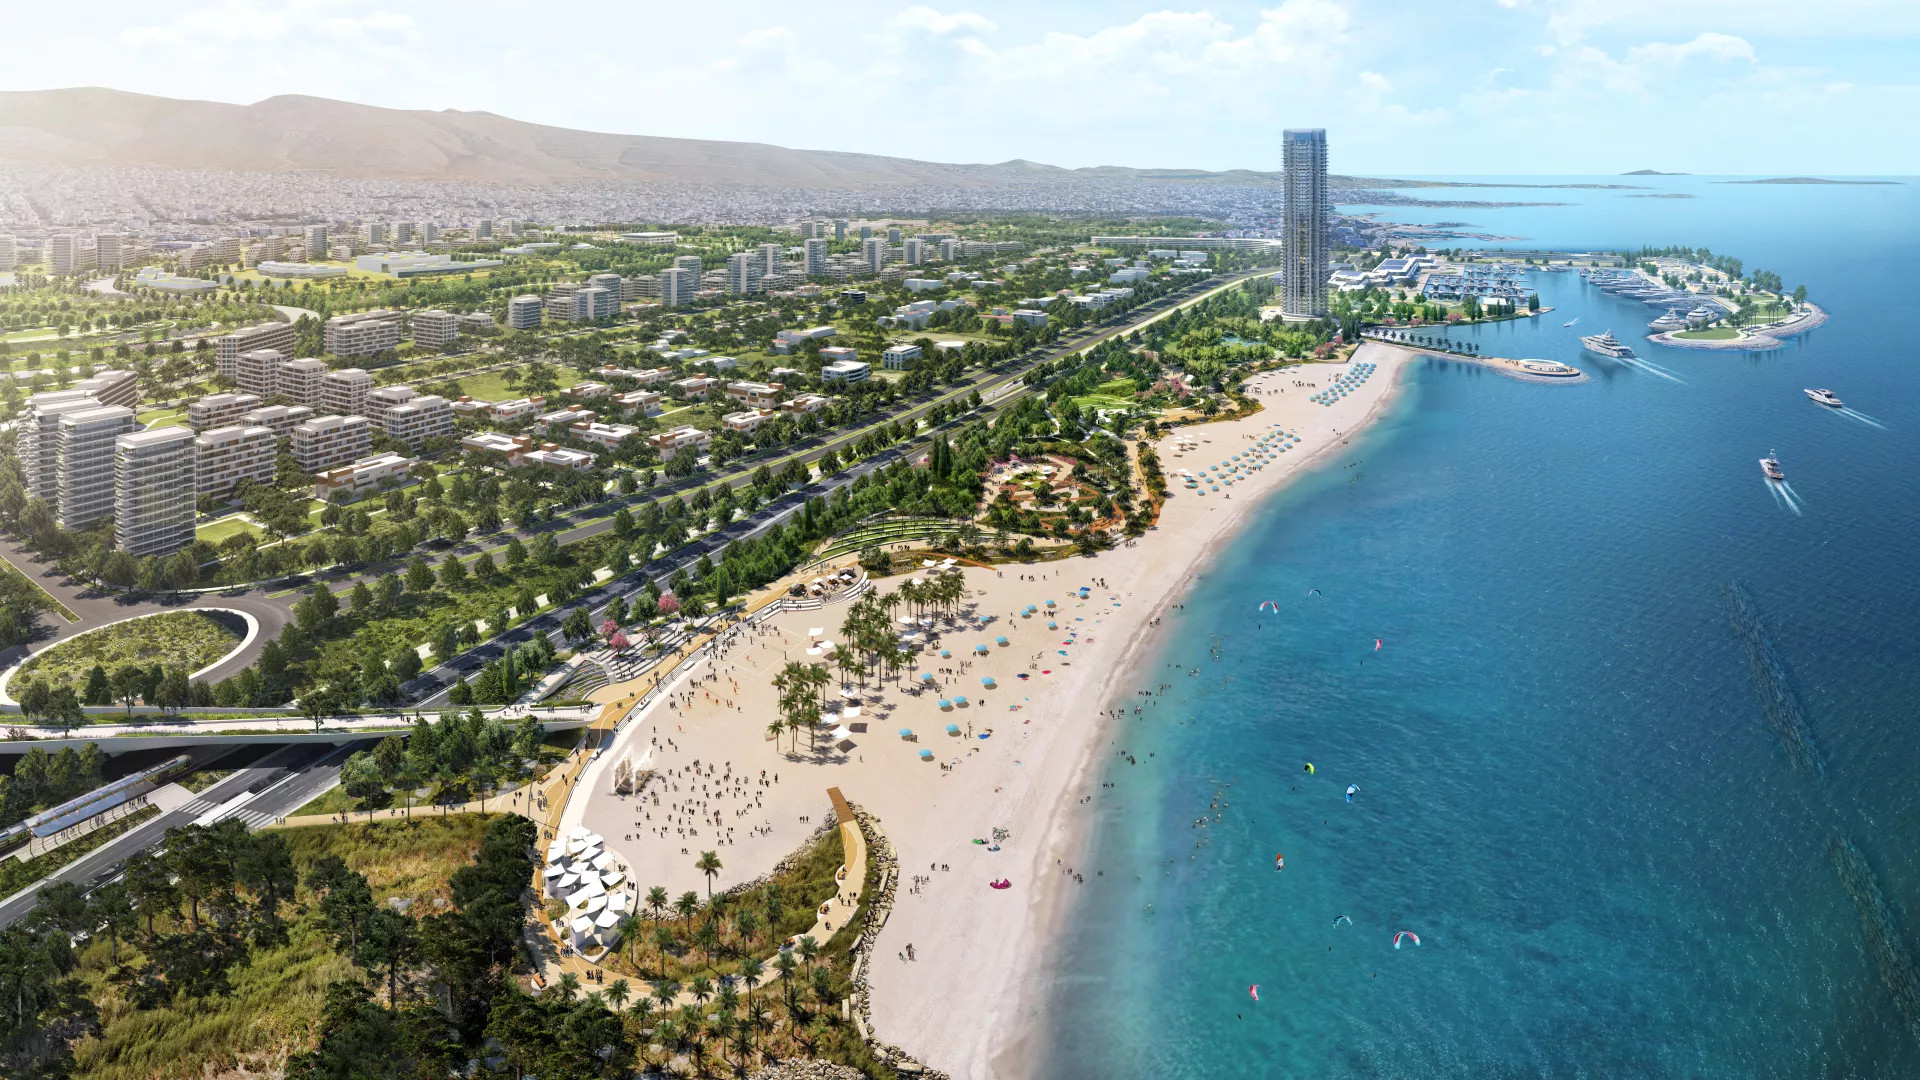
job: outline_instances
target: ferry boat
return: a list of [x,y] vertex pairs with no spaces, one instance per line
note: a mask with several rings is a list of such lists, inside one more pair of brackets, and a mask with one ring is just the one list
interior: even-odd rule
[[1768,456],[1760,459],[1759,463],[1766,478],[1771,481],[1784,481],[1785,477],[1779,463],[1774,455],[1774,451],[1770,450]]
[[1585,349],[1596,354],[1616,359],[1630,359],[1635,357],[1633,350],[1628,346],[1618,341],[1609,330],[1599,335],[1584,336],[1580,340]]
[[1832,407],[1841,407],[1845,404],[1830,389],[1805,389],[1804,393],[1811,399],[1817,403]]

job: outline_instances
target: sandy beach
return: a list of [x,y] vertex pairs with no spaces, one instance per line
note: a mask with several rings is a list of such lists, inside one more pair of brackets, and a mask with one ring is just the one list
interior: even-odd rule
[[[563,830],[582,824],[603,835],[641,893],[653,885],[705,895],[708,881],[693,865],[701,851],[715,850],[725,867],[711,883],[716,891],[764,874],[827,818],[829,786],[875,815],[898,853],[904,880],[870,967],[874,1032],[932,1067],[961,1078],[1031,1075],[1031,1042],[1044,1026],[1046,941],[1078,887],[1085,825],[1079,812],[1091,763],[1109,749],[1108,712],[1136,691],[1130,669],[1152,642],[1155,621],[1250,508],[1307,466],[1326,460],[1391,402],[1410,352],[1368,341],[1348,364],[1315,364],[1262,374],[1247,385],[1264,409],[1244,419],[1178,428],[1156,444],[1173,493],[1154,532],[1095,558],[966,570],[968,594],[957,617],[921,630],[930,639],[916,666],[884,681],[838,681],[829,689],[849,733],[838,746],[810,750],[807,734],[767,735],[777,711],[770,679],[787,661],[830,662],[832,651],[808,652],[838,637],[847,604],[781,614],[736,632],[624,729],[585,774],[561,821]],[[1215,490],[1189,491],[1180,473],[1227,461],[1276,430],[1298,437],[1294,446]],[[612,793],[613,767],[623,759],[656,774],[640,797]],[[1310,400],[1360,363],[1375,367],[1327,405]],[[907,579],[904,574],[876,584],[884,593]],[[994,891],[987,882],[1005,877],[1013,887]]]

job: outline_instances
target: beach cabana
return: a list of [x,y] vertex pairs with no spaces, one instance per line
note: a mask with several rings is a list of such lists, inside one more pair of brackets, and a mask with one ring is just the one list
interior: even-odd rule
[[808,638],[819,638],[824,632],[825,627],[813,627],[808,630]]
[[[600,877],[601,883],[610,890],[618,886],[624,880],[625,874],[619,871],[606,871]],[[614,894],[620,896],[625,894]]]
[[585,948],[588,942],[594,938],[595,931],[594,920],[587,916],[583,915],[570,920],[569,927],[571,934],[572,943],[577,950]]
[[847,705],[839,715],[844,719],[850,720],[858,718],[862,712],[862,707],[858,705]]

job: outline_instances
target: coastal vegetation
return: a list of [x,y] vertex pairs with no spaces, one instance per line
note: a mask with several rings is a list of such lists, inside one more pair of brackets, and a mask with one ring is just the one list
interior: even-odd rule
[[299,809],[296,815],[367,812],[403,805],[410,808],[418,798],[423,808],[485,797],[497,789],[513,787],[541,773],[552,758],[561,755],[544,741],[545,733],[539,722],[530,715],[511,725],[474,709],[444,711],[436,722],[417,716],[407,736],[387,735],[373,749],[353,752],[341,766],[340,785]]
[[240,642],[240,634],[215,614],[197,611],[160,613],[109,625],[66,640],[28,660],[16,674],[10,691],[16,700],[25,701],[32,682],[51,688],[70,687],[86,705],[105,705],[120,697],[129,704],[138,696],[158,704],[145,692],[155,668],[162,672],[162,680],[175,677],[184,696],[186,675],[218,660]]

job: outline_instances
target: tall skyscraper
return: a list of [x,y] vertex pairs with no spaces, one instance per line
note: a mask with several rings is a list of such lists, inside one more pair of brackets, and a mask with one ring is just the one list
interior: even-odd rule
[[1282,314],[1288,321],[1304,321],[1328,316],[1328,253],[1330,216],[1325,129],[1288,129],[1283,132],[1283,150],[1285,201],[1283,294]]
[[810,277],[825,275],[827,268],[828,242],[823,238],[810,238],[804,242],[805,264],[805,273]]

